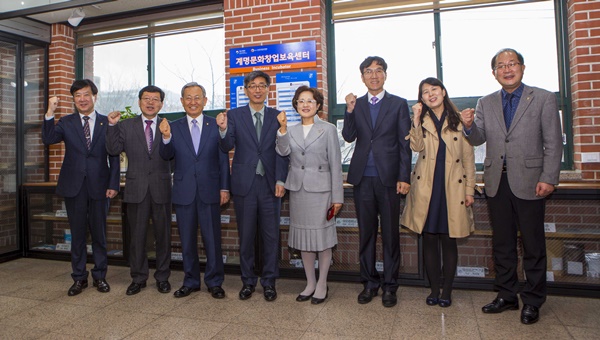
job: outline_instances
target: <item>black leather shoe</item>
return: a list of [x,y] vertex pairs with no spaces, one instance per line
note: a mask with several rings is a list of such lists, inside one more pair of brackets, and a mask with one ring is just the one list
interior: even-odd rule
[[241,300],[245,300],[250,298],[255,290],[255,288],[253,285],[245,284],[242,288],[239,293],[239,299]]
[[76,280],[78,281],[74,281],[73,285],[69,288],[68,292],[68,296],[74,296],[79,294],[83,291],[82,290],[88,287],[88,281],[86,280]]
[[171,290],[171,286],[169,282],[167,281],[157,281],[156,284],[157,290],[161,293],[169,293]]
[[134,295],[140,292],[142,288],[145,288],[146,286],[146,282],[138,283],[132,282],[128,287],[126,291],[126,295]]
[[397,303],[397,297],[396,292],[392,291],[384,291],[382,295],[382,303],[384,307],[392,307],[396,305]]
[[365,288],[358,296],[358,303],[361,304],[365,304],[371,302],[371,301],[373,297],[378,295],[378,288],[374,289]]
[[539,308],[531,305],[525,304],[521,312],[521,321],[522,323],[527,325],[535,323],[539,320]]
[[110,291],[110,287],[106,280],[104,279],[93,280],[93,285],[99,292],[106,293]]
[[310,300],[314,293],[314,291],[309,295],[305,295],[299,294],[296,299],[297,302],[304,302]]
[[519,309],[519,305],[518,301],[514,302],[510,302],[505,300],[501,298],[496,298],[495,300],[488,304],[482,307],[483,314],[484,313],[500,313],[506,310],[517,310]]
[[212,297],[216,299],[221,299],[225,297],[225,292],[222,288],[221,286],[216,286],[208,288],[208,290],[211,294]]
[[329,288],[327,285],[327,289],[326,294],[324,298],[318,298],[312,297],[311,302],[311,304],[320,304],[324,302],[328,297],[328,294]]
[[440,298],[438,302],[439,306],[442,307],[447,308],[445,307],[450,307],[452,303],[452,300],[450,299],[445,300]]
[[189,295],[193,292],[200,291],[200,288],[191,288],[186,286],[182,286],[181,288],[176,291],[175,290],[174,296],[177,298],[185,297]]
[[426,300],[426,304],[430,306],[433,306],[438,305],[439,301],[439,297],[427,297]]
[[277,298],[277,294],[276,290],[274,286],[267,286],[263,287],[264,291],[263,293],[265,301],[273,301]]

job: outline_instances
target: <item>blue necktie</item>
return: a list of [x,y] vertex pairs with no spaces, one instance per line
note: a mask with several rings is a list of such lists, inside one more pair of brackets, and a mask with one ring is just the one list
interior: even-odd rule
[[193,123],[192,130],[192,134],[191,132],[193,144],[195,153],[197,154],[198,152],[200,141],[200,131],[198,125],[198,123],[196,119],[193,119],[192,122]]
[[513,111],[512,102],[513,94],[509,92],[506,96],[506,100],[505,104],[503,108],[504,118],[507,132],[509,130],[513,117]]

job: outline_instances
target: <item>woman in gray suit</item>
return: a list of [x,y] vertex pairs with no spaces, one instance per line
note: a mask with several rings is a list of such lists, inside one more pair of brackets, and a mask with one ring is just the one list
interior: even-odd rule
[[[342,207],[343,199],[343,186],[340,149],[337,130],[335,126],[314,116],[323,108],[324,97],[317,89],[302,85],[295,93],[292,104],[301,117],[301,124],[287,127],[286,112],[281,112],[278,116],[280,127],[278,132],[276,150],[280,156],[290,156],[290,167],[285,185],[289,192],[290,208],[290,227],[288,241],[289,247],[300,250],[307,281],[306,287],[295,299],[300,302],[311,300],[311,304],[321,304],[328,296],[327,277],[332,257],[332,249],[337,243],[337,237],[334,217]],[[319,281],[316,280],[314,263],[318,253],[319,264]]]

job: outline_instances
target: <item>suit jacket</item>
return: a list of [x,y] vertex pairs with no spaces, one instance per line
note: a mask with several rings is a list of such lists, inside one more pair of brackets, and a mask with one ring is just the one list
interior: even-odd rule
[[362,179],[366,165],[368,153],[372,150],[375,163],[379,176],[383,184],[388,187],[395,187],[398,181],[409,183],[411,168],[411,152],[408,137],[411,124],[407,101],[386,91],[381,103],[381,108],[374,128],[372,125],[367,94],[358,98],[353,113],[346,112],[342,134],[343,138],[348,142],[352,142],[356,140],[356,144],[348,172],[347,181],[354,185],[358,185]]
[[480,145],[486,142],[486,155],[484,163],[484,177],[486,194],[492,197],[496,195],[500,181],[504,160],[506,160],[507,174],[510,187],[513,193],[519,198],[528,200],[541,199],[535,195],[535,189],[538,182],[542,182],[557,185],[559,181],[561,159],[563,150],[560,120],[555,95],[548,91],[534,87],[525,86],[524,90],[510,127],[507,132],[504,120],[501,91],[495,92],[480,99],[477,104],[474,123],[467,138],[472,145]]
[[[445,144],[445,154],[446,158],[444,178],[446,199],[448,214],[449,237],[453,238],[466,237],[474,230],[473,212],[471,207],[465,207],[465,195],[474,195],[475,181],[475,172],[474,152],[473,148],[463,136],[461,123],[457,128],[458,132],[448,128],[448,119],[444,120],[441,136]],[[440,143],[436,127],[429,113],[425,113],[422,126],[410,128],[410,144],[412,150],[419,153],[415,167],[411,177],[411,186],[401,218],[401,224],[418,233],[422,233],[428,214],[432,194],[437,154]]]
[[65,197],[75,197],[80,191],[86,177],[90,179],[87,183],[90,197],[96,200],[105,199],[107,189],[119,190],[119,156],[109,156],[106,149],[106,132],[108,125],[108,120],[106,116],[101,115],[96,112],[96,121],[94,127],[91,149],[87,150],[83,127],[79,112],[60,118],[56,125],[53,119],[43,121],[42,140],[47,145],[58,143],[62,141],[65,143],[65,153],[57,185],[56,194]]
[[277,137],[277,146],[276,151],[280,156],[290,156],[290,165],[285,188],[291,191],[299,191],[302,187],[309,192],[332,192],[332,203],[344,203],[343,185],[340,147],[338,137],[337,128],[332,124],[315,117],[315,122],[305,140],[302,124],[298,124],[290,127],[285,135]]
[[247,195],[253,183],[256,172],[256,167],[260,158],[265,170],[265,177],[274,196],[276,181],[285,182],[287,176],[289,159],[277,154],[275,148],[276,136],[279,124],[276,118],[280,111],[265,106],[260,142],[259,142],[249,106],[247,105],[242,107],[231,110],[227,113],[228,127],[224,138],[220,139],[220,148],[227,153],[235,147],[231,172],[231,191],[233,195],[243,196]]
[[[171,204],[171,171],[170,162],[163,159],[159,154],[159,147],[162,137],[158,126],[156,126],[151,153],[148,152],[144,129],[146,125],[144,116],[140,116],[121,121],[114,126],[109,126],[107,130],[106,141],[107,150],[109,154],[117,156],[122,152],[126,152],[129,162],[126,177],[126,182],[123,201],[127,203],[141,203],[149,190],[155,203],[160,204]],[[159,117],[157,125],[161,122]]]
[[164,144],[161,139],[159,150],[161,157],[166,160],[174,159],[174,169],[172,193],[173,204],[186,205],[192,204],[195,198],[206,204],[220,204],[220,190],[230,190],[229,158],[227,153],[221,151],[218,144],[220,137],[215,118],[204,115],[198,155],[194,149],[191,134],[186,116],[170,123],[172,133],[170,143]]

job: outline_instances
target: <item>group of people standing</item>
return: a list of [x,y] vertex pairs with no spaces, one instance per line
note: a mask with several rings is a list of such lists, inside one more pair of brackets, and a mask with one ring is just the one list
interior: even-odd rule
[[[164,92],[154,85],[139,90],[140,117],[121,121],[119,111],[103,117],[93,110],[98,88],[89,80],[77,80],[70,89],[77,112],[53,122],[58,99],[50,98],[42,135],[45,144],[65,142],[65,155],[56,192],[64,197],[72,233],[72,275],[74,282],[67,294],[78,295],[87,285],[85,241],[88,227],[91,232],[94,264],[92,271],[93,284],[101,293],[111,290],[106,280],[106,216],[109,200],[119,191],[118,156],[124,150],[129,159],[124,195],[130,239],[129,258],[132,281],[125,294],[138,294],[150,278],[145,246],[148,223],[152,219],[156,248],[156,288],[164,294],[172,290],[169,282],[171,251],[171,205],[175,210],[183,257],[184,281],[173,296],[181,298],[201,289],[196,228],[199,224],[207,260],[204,281],[213,298],[225,298],[221,239],[220,206],[233,199],[240,245],[241,301],[251,297],[259,281],[255,271],[255,236],[260,235],[263,265],[260,280],[265,301],[277,299],[280,210],[282,197],[289,191],[290,219],[288,247],[300,251],[307,284],[296,300],[320,304],[328,298],[327,277],[337,239],[335,219],[344,202],[340,148],[336,126],[316,116],[323,109],[324,97],[317,89],[301,86],[291,101],[302,122],[288,127],[285,113],[265,105],[272,78],[262,71],[253,71],[244,78],[244,88],[250,104],[212,117],[201,114],[207,102],[205,87],[190,82],[181,89],[181,102],[187,116],[172,122],[157,117],[164,100]],[[457,239],[467,237],[474,230],[473,211],[475,184],[475,166],[473,146],[487,143],[484,176],[493,232],[492,238],[498,296],[481,310],[488,314],[518,308],[517,231],[521,232],[527,283],[520,294],[523,304],[521,323],[535,323],[546,297],[546,260],[543,221],[546,199],[558,183],[562,148],[560,124],[556,100],[551,92],[522,84],[525,67],[522,55],[513,49],[502,49],[491,60],[492,73],[503,89],[479,99],[476,109],[457,110],[441,80],[429,77],[421,82],[411,118],[407,101],[384,90],[388,65],[382,57],[367,57],[360,65],[361,78],[367,89],[366,96],[347,95],[342,137],[348,142],[356,142],[346,181],[352,185],[359,232],[360,279],[364,287],[357,299],[360,304],[369,303],[382,289],[382,303],[386,308],[396,305],[400,262],[399,225],[422,235],[424,264],[432,292],[424,299],[427,305],[451,306],[453,281],[458,261]],[[383,276],[376,269],[376,241],[380,230],[383,253]],[[412,151],[418,153],[416,165],[411,169]],[[407,195],[403,214],[400,210],[402,195]],[[234,148],[234,155],[230,168],[228,152]]]

